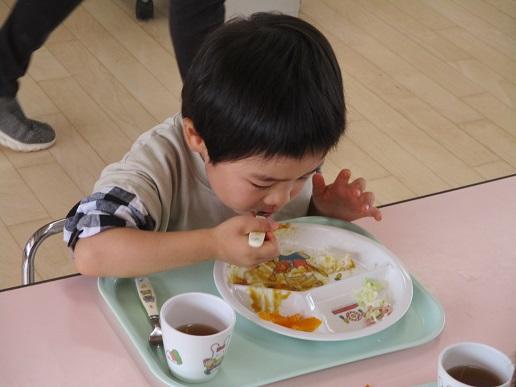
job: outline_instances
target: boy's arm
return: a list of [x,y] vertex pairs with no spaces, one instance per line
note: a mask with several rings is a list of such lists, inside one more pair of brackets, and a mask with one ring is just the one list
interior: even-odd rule
[[74,262],[79,272],[86,275],[130,277],[149,274],[206,260],[215,255],[212,234],[208,229],[183,232],[155,232],[129,228],[113,228],[90,237],[79,239],[74,249]]
[[[219,259],[241,266],[251,266],[271,259],[279,255],[277,244],[272,232],[277,226],[269,221],[259,219],[249,216],[238,216],[227,221],[214,228],[189,231],[165,232],[157,232],[128,228],[113,228],[87,238],[80,238],[75,246],[74,255],[76,267],[82,274],[98,276],[107,276],[130,277],[143,275],[166,270],[176,267],[184,266],[211,259]],[[259,249],[248,246],[248,235],[250,231],[267,231],[268,239]]]
[[336,218],[348,221],[352,221],[364,217],[372,217],[378,221],[382,218],[381,211],[374,206],[374,194],[371,192],[365,192],[365,179],[359,178],[350,182],[351,171],[345,169],[341,171],[332,184],[326,185],[322,174],[316,173],[313,178],[313,193],[309,208],[308,215],[318,215]]

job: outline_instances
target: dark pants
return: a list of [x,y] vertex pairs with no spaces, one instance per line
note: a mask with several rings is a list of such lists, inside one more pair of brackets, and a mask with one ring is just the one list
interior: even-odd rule
[[49,35],[73,10],[82,0],[18,0],[7,19],[0,30],[0,97],[15,97],[18,90],[18,79],[26,73],[32,53],[43,45]]
[[[4,24],[0,30],[0,97],[7,97],[14,98],[18,90],[18,79],[25,75],[33,52],[42,46],[52,31],[74,10],[81,0],[18,0]],[[224,22],[224,0],[170,0],[170,6],[169,25],[180,73],[184,77],[195,55],[206,35]]]
[[192,61],[205,37],[208,34],[219,26],[223,24],[225,13],[224,0],[170,0],[169,22],[170,32],[181,77],[184,79]]

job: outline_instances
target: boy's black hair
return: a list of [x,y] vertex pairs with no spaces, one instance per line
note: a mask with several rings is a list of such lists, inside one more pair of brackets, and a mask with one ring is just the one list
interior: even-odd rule
[[182,115],[192,120],[196,129],[204,140],[212,163],[238,160],[251,156],[260,155],[267,158],[278,156],[300,158],[309,153],[325,153],[336,145],[345,128],[345,105],[341,72],[333,51],[327,39],[314,27],[301,19],[281,14],[257,13],[246,19],[238,18],[231,20],[208,36],[196,56],[185,79],[182,94]]

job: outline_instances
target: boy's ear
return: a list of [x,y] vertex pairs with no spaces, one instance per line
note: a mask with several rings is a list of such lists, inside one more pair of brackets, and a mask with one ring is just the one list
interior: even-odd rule
[[206,147],[204,141],[195,128],[191,119],[187,118],[183,118],[183,131],[184,137],[190,149],[195,152],[201,153],[202,156],[206,152]]

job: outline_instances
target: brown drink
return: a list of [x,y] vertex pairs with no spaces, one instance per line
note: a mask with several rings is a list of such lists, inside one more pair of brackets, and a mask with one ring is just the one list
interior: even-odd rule
[[202,324],[184,324],[174,329],[190,335],[201,336],[205,336],[214,334],[219,332],[220,331],[208,325]]

